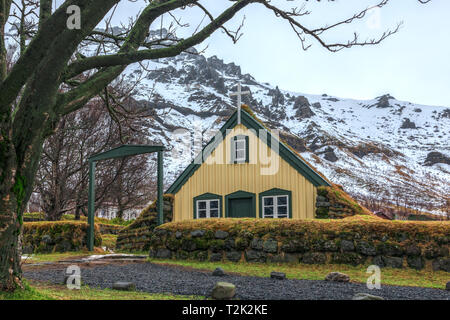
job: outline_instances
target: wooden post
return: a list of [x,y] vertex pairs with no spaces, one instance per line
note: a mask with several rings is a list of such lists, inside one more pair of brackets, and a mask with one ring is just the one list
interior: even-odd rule
[[88,230],[88,247],[89,251],[93,251],[94,247],[94,225],[95,203],[95,161],[89,161],[89,179],[88,202],[88,225],[89,223]]
[[158,188],[157,193],[157,203],[158,221],[158,225],[164,224],[163,223],[163,209],[164,205],[163,200],[163,153],[162,151],[158,151],[157,168],[157,176],[158,174],[157,181]]

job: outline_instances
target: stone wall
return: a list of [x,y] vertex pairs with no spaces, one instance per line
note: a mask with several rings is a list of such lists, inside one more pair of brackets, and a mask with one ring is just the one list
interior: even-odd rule
[[[22,250],[23,254],[40,253],[65,252],[70,251],[79,251],[83,249],[87,249],[87,236],[88,224],[84,222],[66,221],[61,221],[51,222],[46,221],[42,222],[25,222],[23,225],[23,245]],[[99,228],[96,224],[95,228],[94,241],[94,246],[100,246],[102,241]]]
[[[145,251],[149,250],[150,244],[150,240],[153,230],[157,225],[157,219],[156,202],[155,202],[143,210],[138,218],[131,224],[120,231],[119,230],[116,246],[116,250],[127,251],[133,252],[134,251]],[[168,222],[172,221],[173,207],[173,196],[169,195],[164,195],[164,206],[163,208],[164,222]]]
[[151,236],[149,257],[163,259],[191,259],[205,261],[215,261],[280,262],[314,264],[336,264],[365,265],[374,264],[384,267],[444,270],[450,272],[449,246],[450,242],[450,222],[393,222],[371,217],[362,218],[352,217],[339,220],[327,221],[303,221],[283,219],[206,219],[169,223],[155,229]]

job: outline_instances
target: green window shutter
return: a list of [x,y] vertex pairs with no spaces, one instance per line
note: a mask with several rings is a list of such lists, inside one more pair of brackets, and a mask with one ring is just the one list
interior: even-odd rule
[[245,136],[246,153],[245,162],[247,163],[249,163],[249,136]]
[[234,164],[236,163],[235,152],[236,154],[235,147],[235,142],[237,138],[236,136],[235,136],[231,138],[231,142],[230,155],[230,162]]

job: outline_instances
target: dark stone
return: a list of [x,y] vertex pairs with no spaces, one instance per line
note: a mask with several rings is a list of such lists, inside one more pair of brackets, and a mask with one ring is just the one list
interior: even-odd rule
[[408,266],[415,269],[420,270],[424,268],[425,266],[425,262],[423,258],[419,256],[408,256],[407,259]]
[[247,250],[249,251],[245,251],[245,257],[246,261],[251,262],[265,262],[267,257],[267,254],[263,252],[254,250]]
[[116,290],[127,291],[135,291],[136,289],[136,287],[134,283],[130,282],[124,282],[120,281],[114,283],[112,289]]
[[450,272],[450,258],[440,258],[433,261],[432,266],[434,271],[442,270],[448,272]]
[[403,266],[403,258],[399,257],[394,257],[384,256],[382,257],[385,267],[398,268],[402,268]]
[[268,254],[267,257],[267,262],[272,263],[280,263],[285,262],[284,257],[283,255],[279,254]]
[[224,245],[225,250],[232,250],[236,248],[235,243],[235,242],[234,238],[230,238],[225,240]]
[[450,281],[446,283],[446,290],[449,291],[450,291]]
[[198,251],[194,253],[194,258],[199,261],[206,261],[208,257],[208,252],[206,251]]
[[377,253],[381,255],[390,256],[401,257],[404,255],[405,251],[403,248],[398,245],[386,242],[382,243],[377,246]]
[[325,242],[323,246],[323,249],[328,252],[335,252],[339,249],[338,248],[336,244],[333,240],[329,240]]
[[316,201],[319,202],[327,202],[329,201],[326,197],[319,195],[316,197]]
[[309,252],[304,254],[301,261],[304,263],[309,264],[325,264],[327,260],[327,258],[325,254],[324,253],[314,252]]
[[436,246],[431,245],[427,247],[426,247],[424,251],[424,254],[427,259],[433,259],[439,257],[441,252],[440,253],[440,248]]
[[274,279],[281,280],[285,280],[286,278],[286,274],[281,272],[272,271],[270,275],[271,278]]
[[154,229],[154,231],[153,231],[155,235],[160,236],[158,237],[165,236],[167,234],[167,230],[163,229]]
[[340,242],[340,246],[342,250],[343,251],[354,251],[355,248],[353,242],[348,240],[343,240]]
[[170,250],[163,248],[156,250],[156,254],[155,256],[156,258],[165,259],[170,259],[172,256],[172,252]]
[[240,261],[241,259],[241,253],[236,251],[231,251],[226,253],[226,257],[229,261],[236,262]]
[[364,263],[366,259],[366,257],[354,252],[345,252],[339,253],[341,252],[337,252],[332,254],[332,263],[339,264],[348,264],[356,266],[357,265]]
[[215,233],[215,238],[218,239],[226,239],[228,237],[229,233],[221,230],[217,230]]
[[54,244],[54,242],[51,236],[49,235],[44,235],[42,238],[42,240],[45,244],[50,245]]
[[427,156],[424,163],[424,166],[431,166],[437,163],[442,163],[450,165],[450,157],[447,156],[439,152],[429,152]]
[[212,276],[224,276],[226,275],[224,270],[222,268],[218,267],[212,272]]
[[223,254],[221,253],[211,253],[209,261],[210,260],[212,262],[217,262],[222,260]]
[[418,247],[414,245],[411,245],[406,248],[406,254],[409,256],[420,256],[421,254],[421,249]]
[[264,241],[262,239],[258,239],[254,238],[254,240],[253,238],[250,244],[250,247],[255,250],[261,250],[263,249],[263,245]]
[[405,118],[400,128],[403,129],[416,129],[416,127],[415,123],[410,120],[409,118]]
[[178,231],[175,233],[175,235],[176,239],[180,239],[182,236],[183,235],[182,232]]
[[278,248],[278,244],[276,240],[270,239],[268,240],[266,240],[263,245],[263,249],[265,252],[272,253],[276,253]]
[[365,241],[358,241],[356,247],[356,251],[367,256],[375,256],[376,254],[376,248],[371,244]]
[[298,255],[291,254],[287,253],[285,253],[284,256],[284,262],[291,263],[296,263],[300,260],[299,259]]
[[350,277],[347,275],[343,273],[337,272],[330,272],[325,278],[326,281],[343,282],[348,282],[350,281]]
[[382,256],[375,256],[372,261],[372,264],[377,266],[381,268],[385,267],[385,264],[383,260]]
[[300,96],[295,99],[294,105],[293,109],[297,109],[296,112],[295,116],[299,119],[309,118],[315,115],[315,113],[311,110],[311,106],[307,98],[303,96]]
[[180,250],[176,252],[176,258],[180,260],[184,260],[188,259],[189,255],[189,253],[185,251]]
[[391,107],[390,103],[389,102],[390,99],[396,99],[389,94],[387,94],[382,96],[381,96],[377,98],[378,100],[377,105],[376,103],[376,108],[387,108]]
[[190,233],[192,237],[197,238],[195,237],[200,237],[204,236],[205,232],[205,230],[195,230]]
[[196,250],[196,243],[191,239],[183,239],[181,245],[182,250],[183,250],[191,252],[195,250]]

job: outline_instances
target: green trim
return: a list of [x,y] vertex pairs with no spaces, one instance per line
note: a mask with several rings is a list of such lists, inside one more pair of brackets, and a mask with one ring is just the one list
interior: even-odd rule
[[209,193],[204,193],[204,194],[197,196],[193,198],[193,209],[194,207],[193,214],[193,218],[196,219],[197,219],[197,210],[196,201],[201,200],[219,200],[219,217],[222,217],[222,208],[223,210],[222,202],[222,198],[224,198],[220,195]]
[[[304,161],[282,142],[280,140],[278,153],[281,158],[287,162],[316,187],[321,186],[332,186]],[[215,149],[221,141],[213,138],[205,147],[202,151],[169,188],[166,193],[176,194],[181,188],[200,166],[203,163],[202,154],[206,154],[206,151]],[[243,109],[241,111],[241,123],[249,129],[253,129],[258,133],[260,129],[262,129],[268,132],[266,144],[270,147],[272,137],[270,131],[268,130],[260,123]],[[232,115],[220,130],[225,140],[226,136],[227,130],[234,128],[237,124],[237,114],[235,111]]]
[[233,193],[229,194],[225,196],[225,218],[229,217],[229,200],[233,199],[246,198],[251,198],[252,200],[252,214],[256,219],[256,197],[255,193],[248,192],[240,190]]
[[275,188],[259,193],[259,217],[263,219],[263,211],[262,198],[266,196],[270,196],[287,195],[288,197],[288,218],[292,218],[292,192],[288,190],[278,189],[279,188]]
[[245,162],[248,163],[249,163],[249,136],[246,135],[245,137],[246,149],[246,158]]
[[[231,163],[236,164],[249,163],[249,137],[246,135],[236,135],[231,138],[231,147]],[[236,154],[235,149],[235,142],[240,138],[244,138],[245,142],[245,160],[243,161],[238,162],[235,158]]]

